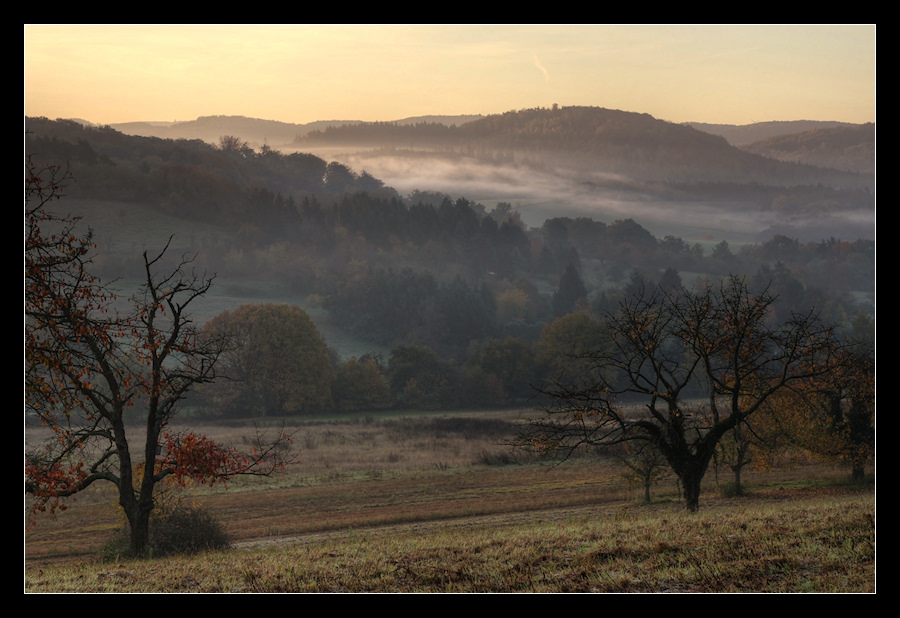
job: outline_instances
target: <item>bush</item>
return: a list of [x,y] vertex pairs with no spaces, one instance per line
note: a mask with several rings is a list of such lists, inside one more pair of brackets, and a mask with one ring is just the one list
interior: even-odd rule
[[748,493],[746,489],[742,486],[733,481],[723,483],[719,487],[719,491],[720,495],[726,498],[733,498],[746,496]]
[[[157,557],[176,554],[193,554],[209,550],[226,548],[230,545],[230,541],[223,527],[212,515],[200,508],[181,506],[167,514],[152,519],[150,523],[150,544],[148,556]],[[106,544],[101,552],[104,558],[111,559],[130,555],[130,547],[129,532],[126,528],[117,534],[111,541]]]
[[181,508],[151,523],[150,534],[151,548],[155,555],[166,555],[178,553],[187,554],[228,547],[230,542],[224,529],[214,517],[204,510],[197,508]]
[[520,463],[520,461],[517,457],[510,453],[505,451],[493,453],[489,452],[484,448],[476,458],[477,463],[490,466],[497,466],[516,465]]

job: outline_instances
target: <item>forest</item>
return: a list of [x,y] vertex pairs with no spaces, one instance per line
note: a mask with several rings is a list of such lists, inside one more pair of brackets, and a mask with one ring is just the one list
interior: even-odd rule
[[[566,355],[553,344],[568,331],[593,323],[642,286],[677,286],[736,274],[777,294],[780,317],[815,307],[825,320],[849,332],[858,315],[874,320],[875,240],[831,237],[808,243],[779,233],[759,243],[730,244],[724,240],[685,240],[673,235],[657,238],[632,217],[600,222],[590,217],[551,216],[540,227],[528,227],[512,204],[501,201],[488,205],[423,187],[404,196],[369,173],[304,152],[283,153],[264,146],[255,150],[236,136],[222,136],[219,143],[129,136],[107,127],[87,127],[73,121],[28,118],[25,150],[43,164],[66,165],[75,180],[66,189],[66,206],[118,218],[127,210],[175,219],[188,237],[199,224],[212,231],[194,246],[198,262],[228,284],[271,282],[317,310],[317,320],[369,346],[371,352],[350,356],[331,346],[327,353],[328,381],[350,383],[352,372],[365,373],[376,387],[365,395],[318,398],[316,405],[264,410],[264,414],[377,409],[400,406],[451,409],[520,405],[536,396],[536,388]],[[492,148],[517,142],[528,131],[543,136],[528,147],[544,153],[552,139],[575,133],[571,115],[557,119],[535,112],[482,119],[453,128],[430,125],[356,127],[355,140],[363,130],[376,135],[421,130],[439,140],[457,140],[464,133],[469,148],[479,127],[519,122],[517,133],[492,131]],[[814,185],[745,183],[740,181],[746,198],[774,209],[832,208],[835,201],[863,209],[872,196],[863,190]],[[97,274],[107,280],[127,279],[138,264],[134,248],[121,241],[118,250],[99,251],[94,264]],[[708,196],[725,191],[725,183],[700,181],[687,170],[703,168],[706,155],[686,162],[683,176],[666,183],[666,192],[686,187]],[[630,147],[610,114],[607,130],[632,161],[675,145],[652,147],[652,134],[638,135]],[[309,134],[301,143],[337,136],[350,129],[333,128]],[[200,388],[191,403],[210,414],[213,406]],[[242,409],[217,402],[216,414],[242,414]],[[817,171],[794,166],[794,173],[814,177]],[[719,144],[722,138],[694,136],[697,141]]]
[[[298,135],[293,146],[310,151],[323,144],[345,148],[374,148],[409,152],[452,153],[476,158],[483,162],[511,162],[585,178],[600,176],[624,178],[660,192],[684,190],[690,185],[742,186],[745,191],[757,186],[814,186],[820,184],[845,189],[872,188],[875,125],[821,128],[732,147],[724,136],[661,120],[645,114],[592,107],[579,106],[516,110],[475,119],[452,127],[436,122],[401,123],[381,122],[332,125]],[[840,152],[846,165],[826,155]]]
[[[850,514],[831,486],[807,509],[825,466],[849,467],[853,502],[868,502],[864,488],[875,448],[875,238],[801,240],[781,232],[757,241],[653,233],[642,224],[642,210],[607,220],[557,211],[537,225],[527,224],[516,204],[500,199],[483,201],[423,186],[404,194],[365,170],[313,154],[252,147],[238,136],[222,135],[217,142],[132,136],[71,121],[26,119],[25,511],[31,533],[26,587],[61,591],[68,567],[49,568],[64,557],[100,556],[96,569],[113,563],[123,590],[144,590],[133,569],[175,553],[230,551],[233,531],[244,545],[268,538],[291,544],[312,532],[345,534],[359,556],[358,530],[369,537],[374,525],[395,537],[403,525],[450,530],[455,521],[500,531],[519,518],[564,517],[596,503],[652,533],[653,551],[637,550],[645,533],[631,533],[612,550],[590,550],[586,569],[562,585],[557,574],[583,533],[552,543],[546,558],[530,554],[473,572],[481,547],[427,585],[417,548],[379,550],[374,584],[345,569],[338,549],[307,561],[276,549],[289,575],[257,575],[256,567],[237,566],[208,580],[196,566],[164,570],[180,581],[157,582],[158,589],[293,591],[413,589],[539,590],[531,574],[545,572],[549,590],[671,590],[671,570],[659,557],[687,563],[659,533],[675,514],[633,519],[623,498],[640,487],[645,507],[676,500],[693,516],[711,507],[720,524],[714,531],[732,550],[702,541],[711,552],[676,578],[698,591],[871,589],[874,578],[874,509],[862,505]],[[633,176],[624,189],[702,195],[724,212],[737,206],[818,217],[840,210],[866,214],[865,176],[812,171],[836,185],[736,176],[725,185],[676,174],[666,182]],[[646,573],[647,583],[604,582],[612,554],[647,555],[628,571]],[[760,561],[760,548],[813,566],[787,581]],[[776,496],[804,512],[774,534],[770,502]],[[751,514],[733,503],[771,467],[779,473],[760,490]],[[77,590],[107,589],[108,572],[86,577],[78,565]],[[297,563],[334,569],[338,576],[299,575]],[[693,539],[711,527],[697,518],[677,535]],[[733,531],[752,529],[764,539],[735,546]],[[795,537],[810,540],[811,550],[771,545]],[[649,161],[653,145],[638,139],[635,157]],[[687,133],[705,148],[720,149],[724,142]],[[509,566],[529,577],[496,580]],[[804,485],[784,494],[795,468]],[[68,517],[61,515],[76,497],[86,501]],[[523,545],[546,540],[536,530]],[[549,461],[558,472],[536,473]]]

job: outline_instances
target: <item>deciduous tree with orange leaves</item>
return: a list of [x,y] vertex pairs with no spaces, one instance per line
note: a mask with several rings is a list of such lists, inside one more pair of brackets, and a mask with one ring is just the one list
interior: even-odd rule
[[833,359],[833,370],[823,379],[809,379],[771,401],[760,420],[770,432],[777,432],[794,447],[798,447],[825,461],[849,466],[853,482],[864,481],[867,467],[875,460],[875,349],[874,319],[860,312],[855,318],[839,352]]
[[144,554],[149,544],[149,520],[154,507],[154,489],[163,479],[193,479],[210,483],[240,474],[268,475],[284,466],[288,450],[281,447],[290,437],[281,432],[271,440],[259,439],[260,448],[247,454],[223,447],[204,436],[171,431],[170,421],[179,411],[179,403],[193,386],[214,380],[218,357],[231,343],[225,338],[201,337],[190,316],[189,306],[209,290],[213,279],[190,272],[190,259],[182,259],[172,267],[164,267],[165,247],[157,256],[144,255],[142,291],[130,297],[119,296],[89,273],[93,248],[91,231],[79,232],[79,219],[52,210],[70,176],[62,167],[39,168],[27,157],[25,183],[25,402],[26,424],[39,423],[52,430],[53,439],[40,444],[30,444],[26,430],[25,488],[33,513],[65,507],[64,499],[101,480],[114,484],[130,530],[131,551],[136,555]]

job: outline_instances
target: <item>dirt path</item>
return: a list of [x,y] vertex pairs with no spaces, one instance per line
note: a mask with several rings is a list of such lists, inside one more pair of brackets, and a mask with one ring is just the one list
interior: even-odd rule
[[338,539],[351,535],[358,537],[368,537],[388,535],[401,535],[419,533],[427,534],[437,529],[459,529],[500,526],[595,517],[607,515],[612,511],[625,507],[624,503],[596,505],[594,506],[570,507],[498,514],[468,516],[408,523],[371,526],[295,535],[273,536],[247,539],[232,543],[232,548],[242,550],[307,544],[327,540]]

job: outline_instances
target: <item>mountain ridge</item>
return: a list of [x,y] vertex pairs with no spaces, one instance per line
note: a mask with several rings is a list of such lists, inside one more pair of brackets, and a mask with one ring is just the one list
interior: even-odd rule
[[[297,137],[312,131],[331,126],[366,124],[361,120],[322,120],[305,123],[295,123],[231,115],[202,116],[190,121],[135,121],[105,125],[127,134],[148,137],[193,139],[201,139],[210,143],[217,143],[222,135],[235,135],[240,137],[252,146],[257,148],[264,144],[274,147],[293,143]],[[442,122],[452,125],[477,116],[419,116],[393,121],[399,123],[432,122]],[[83,124],[101,125],[79,121]]]
[[742,150],[779,160],[874,175],[875,171],[875,126],[873,122],[861,125],[815,128],[811,130],[798,133],[780,134],[742,146]]
[[[267,147],[282,150],[296,150],[311,143],[310,135],[320,144],[325,135],[333,141],[341,132],[353,134],[372,127],[412,127],[422,134],[422,126],[437,125],[457,129],[466,126],[457,133],[482,146],[497,139],[496,130],[507,120],[530,114],[571,110],[624,115],[664,124],[673,131],[679,126],[689,127],[703,134],[720,137],[740,151],[778,161],[868,175],[874,175],[874,124],[858,125],[844,122],[799,120],[758,122],[746,125],[713,124],[700,122],[672,123],[658,120],[647,114],[593,107],[576,106],[567,108],[516,110],[486,115],[423,115],[388,121],[334,120],[320,120],[302,124],[240,116],[217,115],[203,116],[187,121],[137,121],[107,125],[128,135],[177,139],[198,139],[215,144],[224,136],[237,136],[253,148]],[[833,133],[856,134],[867,127],[871,130],[871,140],[854,146],[828,150],[822,143],[816,151],[810,151],[806,137],[817,131],[829,130]],[[723,151],[735,166],[747,167],[736,152]],[[568,168],[577,163],[583,149],[579,149],[575,155],[561,165]],[[634,132],[637,122],[632,120],[629,128],[633,133],[624,137],[634,145],[637,137]],[[723,154],[711,155],[711,165],[723,165]],[[545,139],[538,145],[531,143],[530,147],[552,148],[553,144]],[[376,145],[382,148],[397,148],[396,144],[381,144]],[[422,138],[414,146],[422,149]],[[539,133],[532,132],[529,137],[533,140]],[[516,147],[525,146],[520,139]],[[641,152],[631,158],[644,157]],[[484,135],[474,135],[478,130]],[[582,131],[580,137],[588,137]]]
[[[217,139],[204,140],[214,151],[223,149],[222,138],[252,149],[249,138],[263,136],[270,151],[277,135],[286,142],[281,153],[295,155],[324,171],[327,160],[336,162],[404,195],[423,190],[477,199],[489,207],[503,201],[519,209],[529,225],[540,226],[547,217],[580,215],[610,220],[640,212],[678,222],[676,226],[651,224],[657,234],[705,235],[710,227],[733,231],[750,224],[757,232],[775,228],[788,233],[798,225],[815,224],[815,236],[847,232],[843,220],[848,212],[854,229],[868,237],[874,227],[874,175],[781,160],[735,147],[725,138],[685,125],[658,120],[647,114],[593,107],[554,107],[512,111],[479,117],[414,117],[395,122],[328,121],[305,125],[306,134],[298,132],[298,125],[233,116],[209,116],[165,128],[181,132],[176,140],[200,139],[184,129],[203,127]],[[287,175],[275,178],[266,172],[274,190],[290,192]],[[143,122],[142,128],[162,134],[161,126]],[[820,225],[838,212],[842,220]],[[439,123],[439,119],[454,118],[459,124]],[[155,166],[154,158],[141,164]],[[125,135],[110,125],[107,129]],[[260,156],[269,150],[259,147]]]
[[758,122],[742,125],[736,125],[716,123],[690,122],[683,123],[705,132],[724,136],[732,145],[740,147],[781,135],[797,134],[824,128],[853,127],[862,126],[858,124],[836,121],[792,120],[794,121],[768,121]]
[[[336,125],[312,130],[296,139],[295,149],[370,152],[377,150],[392,150],[397,154],[430,152],[468,156],[486,163],[508,162],[580,177],[581,181],[594,182],[597,176],[615,175],[644,182],[728,182],[794,185],[811,184],[873,189],[871,175],[875,167],[860,164],[831,166],[826,170],[809,164],[801,158],[778,158],[732,145],[725,136],[706,132],[687,125],[663,121],[642,113],[593,107],[536,108],[489,115],[455,127],[440,125],[401,125],[390,122]],[[862,170],[862,176],[853,175]]]

